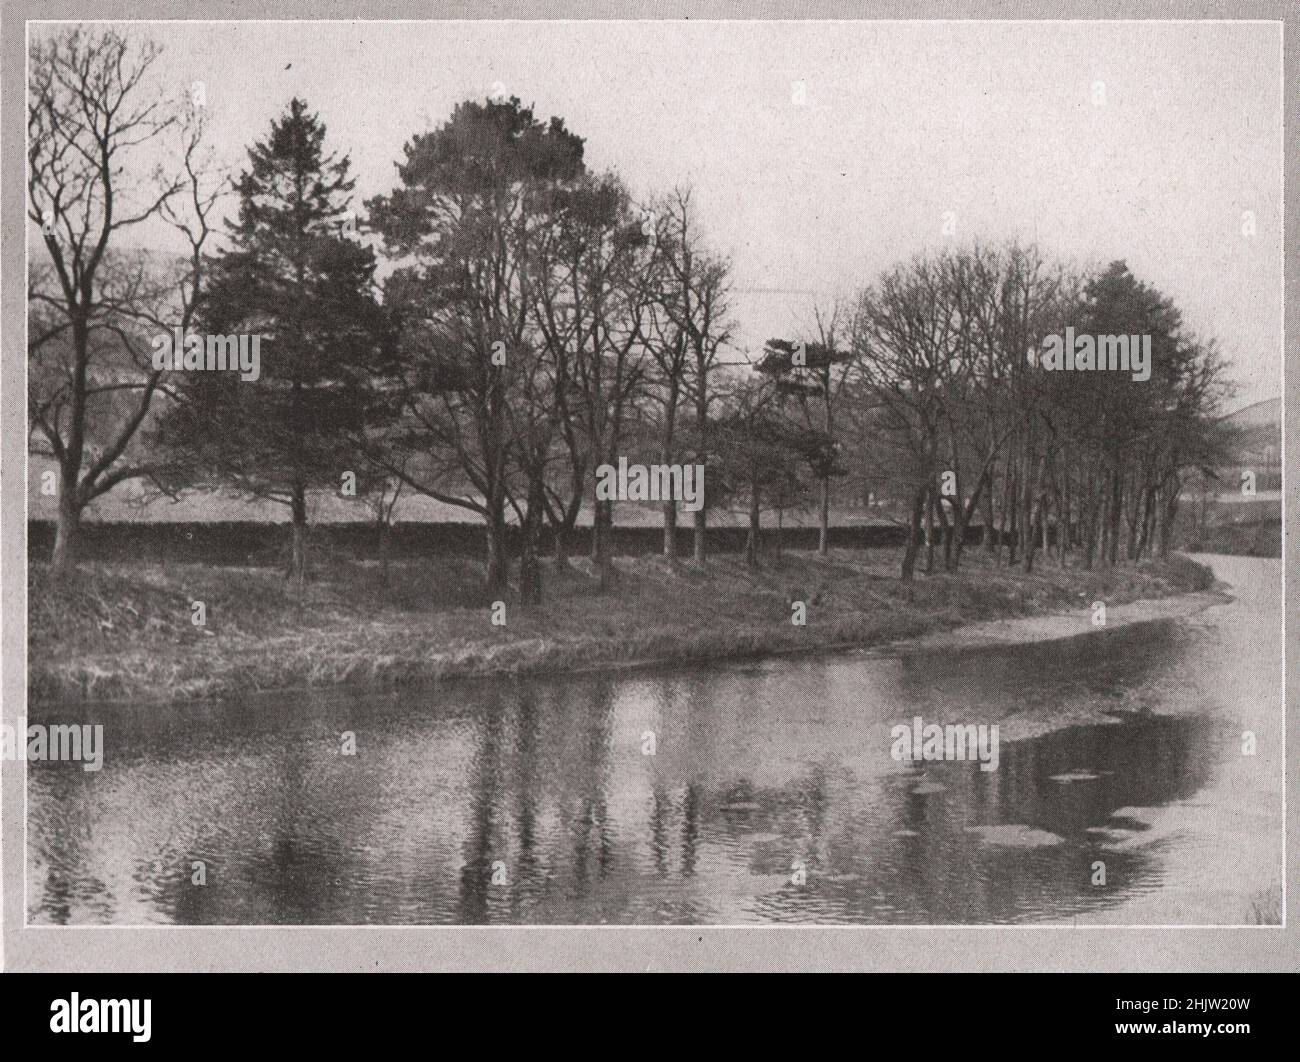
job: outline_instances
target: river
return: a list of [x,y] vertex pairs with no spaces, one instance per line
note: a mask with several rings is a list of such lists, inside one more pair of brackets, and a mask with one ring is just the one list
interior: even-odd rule
[[[105,761],[97,773],[70,762],[29,764],[27,898],[29,921],[40,924],[1004,924],[1233,924],[1266,921],[1282,876],[1282,561],[1203,556],[1232,598],[1178,619],[1162,618],[1051,641],[853,653],[618,674],[463,682],[375,697],[350,693],[266,695],[223,704],[57,706],[41,713],[50,721],[104,724]],[[919,716],[927,722],[1000,725],[998,769],[967,761],[910,765],[891,758],[891,728]]]

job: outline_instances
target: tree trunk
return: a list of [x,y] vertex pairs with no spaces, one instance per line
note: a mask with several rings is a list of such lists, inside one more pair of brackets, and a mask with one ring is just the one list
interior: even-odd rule
[[927,576],[932,574],[933,568],[935,545],[934,525],[935,521],[935,503],[932,491],[927,491],[927,501],[925,509],[925,517],[924,540],[926,548],[925,573]]
[[528,499],[524,520],[522,552],[520,565],[519,586],[521,602],[526,605],[540,605],[542,601],[542,585],[539,559],[544,486],[540,474],[530,475]]
[[1014,480],[1011,457],[1008,455],[1003,477],[1003,483],[996,548],[996,564],[1000,567],[1002,563],[1003,546],[1006,546],[1008,557],[1008,566],[1014,563],[1014,545],[1010,535],[1012,501],[1014,497]]
[[923,512],[928,492],[928,486],[922,485],[914,496],[909,524],[909,535],[903,558],[901,575],[902,581],[909,582],[913,581],[916,558],[921,545]]
[[1177,476],[1168,486],[1169,495],[1167,503],[1165,504],[1159,531],[1159,556],[1162,561],[1167,560],[1171,549],[1173,530],[1179,506],[1179,498],[1181,491],[1181,480]]
[[593,532],[592,557],[598,572],[599,587],[601,591],[609,590],[614,580],[611,554],[612,552],[613,502],[608,500],[596,501],[593,519]]
[[973,514],[973,510],[968,514],[967,507],[962,504],[959,496],[953,503],[954,548],[953,555],[953,571],[959,569],[964,549],[968,525],[969,515]]
[[1154,518],[1154,504],[1157,488],[1149,487],[1144,491],[1141,511],[1140,532],[1137,540],[1135,558],[1140,560],[1144,551],[1148,551]]
[[819,538],[818,553],[822,556],[826,556],[829,548],[829,520],[830,498],[830,480],[828,476],[820,478]]
[[52,572],[57,576],[69,575],[74,569],[78,558],[82,509],[75,499],[75,484],[64,478],[61,483],[59,496],[56,535],[51,561]]
[[488,517],[486,528],[487,562],[485,583],[489,593],[500,593],[508,588],[509,564],[505,540],[505,526],[504,513],[498,510]]
[[570,562],[570,545],[581,507],[582,497],[582,476],[576,476],[573,484],[574,492],[569,503],[562,512],[560,521],[553,527],[555,550],[554,566],[558,570],[568,569]]
[[1041,498],[1036,502],[1028,502],[1026,511],[1025,526],[1027,530],[1025,534],[1025,544],[1023,556],[1023,564],[1024,570],[1027,574],[1032,572],[1034,560],[1039,540],[1039,524],[1045,520]]
[[1058,498],[1057,551],[1059,564],[1063,569],[1066,565],[1066,557],[1071,546],[1072,528],[1072,516],[1070,507],[1069,482],[1067,477]]
[[[670,383],[670,389],[666,404],[663,434],[661,442],[661,459],[666,466],[672,463],[678,395],[678,384],[675,376]],[[675,563],[678,557],[677,538],[677,513],[676,500],[670,497],[664,500],[662,505],[663,523],[663,556],[671,562]]]
[[754,569],[758,569],[758,541],[760,530],[760,495],[758,489],[751,489],[750,495],[749,518],[749,527],[745,549],[745,559],[747,567]]
[[1098,556],[1100,563],[1104,566],[1109,555],[1109,533],[1110,523],[1109,514],[1110,510],[1109,495],[1109,487],[1103,484],[1101,488],[1102,494],[1099,510],[1100,527]]
[[953,551],[952,526],[945,512],[944,502],[941,496],[934,501],[934,511],[940,526],[940,533],[943,544],[943,550],[944,570],[951,573],[954,569],[953,562]]
[[1108,512],[1109,527],[1108,532],[1108,561],[1111,566],[1115,566],[1118,560],[1119,528],[1121,514],[1122,492],[1122,485],[1118,471],[1114,471],[1111,477],[1111,496]]
[[292,519],[292,530],[290,576],[300,588],[306,579],[307,560],[307,516],[305,487],[298,485],[293,488],[291,505]]
[[[696,451],[696,463],[702,467],[707,464],[708,452],[708,379],[707,364],[702,344],[702,337],[696,335],[695,340],[696,386],[695,400],[696,428],[698,435],[698,447]],[[694,535],[693,556],[697,565],[704,566],[707,556],[706,539],[707,521],[707,509],[703,505],[694,513],[693,526]]]
[[663,556],[672,562],[676,562],[678,556],[676,530],[677,521],[676,502],[672,499],[668,499],[663,502]]
[[1021,492],[1021,506],[1023,517],[1020,526],[1020,548],[1022,563],[1026,572],[1031,570],[1037,543],[1036,536],[1035,510],[1042,504],[1038,496],[1041,477],[1041,460],[1032,470],[1027,443],[1026,448],[1024,475]]
[[381,517],[378,522],[377,530],[379,563],[380,567],[379,582],[381,587],[386,588],[390,585],[390,527],[388,521]]
[[1138,515],[1136,511],[1128,522],[1128,529],[1126,541],[1126,560],[1132,562],[1137,559],[1138,547],[1139,521]]
[[1094,494],[1089,499],[1084,511],[1085,527],[1085,549],[1084,570],[1092,570],[1097,552],[1098,527],[1099,521],[1100,507]]
[[995,536],[993,498],[993,487],[991,482],[982,499],[983,522],[982,539],[982,545],[986,554],[993,554],[995,550]]

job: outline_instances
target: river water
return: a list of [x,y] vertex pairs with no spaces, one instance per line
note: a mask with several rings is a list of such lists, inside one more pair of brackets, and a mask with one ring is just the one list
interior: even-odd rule
[[[1089,923],[1232,924],[1269,919],[1267,895],[1282,879],[1281,561],[1208,557],[1233,599],[1187,616],[1111,628],[1065,640],[958,650],[940,647],[595,676],[455,683],[391,696],[272,694],[221,705],[57,707],[47,721],[104,724],[104,767],[89,773],[73,762],[29,764],[27,902],[30,922],[49,924],[420,924]],[[928,722],[1000,725],[999,764],[990,772],[969,761],[910,765],[893,759],[891,728],[919,716]]]

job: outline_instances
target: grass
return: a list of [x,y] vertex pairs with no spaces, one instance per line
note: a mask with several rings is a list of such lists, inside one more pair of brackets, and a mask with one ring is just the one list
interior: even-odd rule
[[[456,677],[607,668],[662,661],[697,661],[876,644],[979,620],[1060,611],[1103,598],[1110,604],[1206,588],[1209,571],[1182,559],[1090,572],[1048,564],[1031,575],[995,567],[978,552],[967,553],[960,574],[919,575],[911,588],[898,581],[898,550],[841,550],[824,557],[796,551],[753,572],[737,556],[716,556],[704,569],[651,557],[616,559],[616,588],[600,594],[590,562],[580,559],[561,572],[545,564],[545,603],[527,608],[506,594],[506,626],[492,626],[479,563],[457,558],[393,563],[388,586],[382,586],[376,565],[335,558],[299,591],[272,569],[118,563],[83,566],[70,580],[52,581],[44,564],[29,567],[29,693],[33,703],[67,700],[171,700],[225,696],[269,689],[348,686],[383,688]],[[793,601],[807,603],[807,626],[791,624]],[[191,623],[193,601],[204,602],[206,626]]]

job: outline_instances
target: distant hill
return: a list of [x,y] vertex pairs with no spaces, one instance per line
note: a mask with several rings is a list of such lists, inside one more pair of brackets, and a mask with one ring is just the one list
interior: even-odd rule
[[1280,398],[1272,398],[1251,404],[1222,418],[1220,423],[1235,429],[1240,433],[1235,446],[1234,463],[1240,466],[1256,466],[1262,468],[1279,468],[1281,463],[1282,431],[1282,406]]
[[1282,417],[1282,408],[1280,396],[1256,402],[1221,418],[1224,422],[1236,424],[1244,427],[1262,424],[1272,424],[1280,426]]

